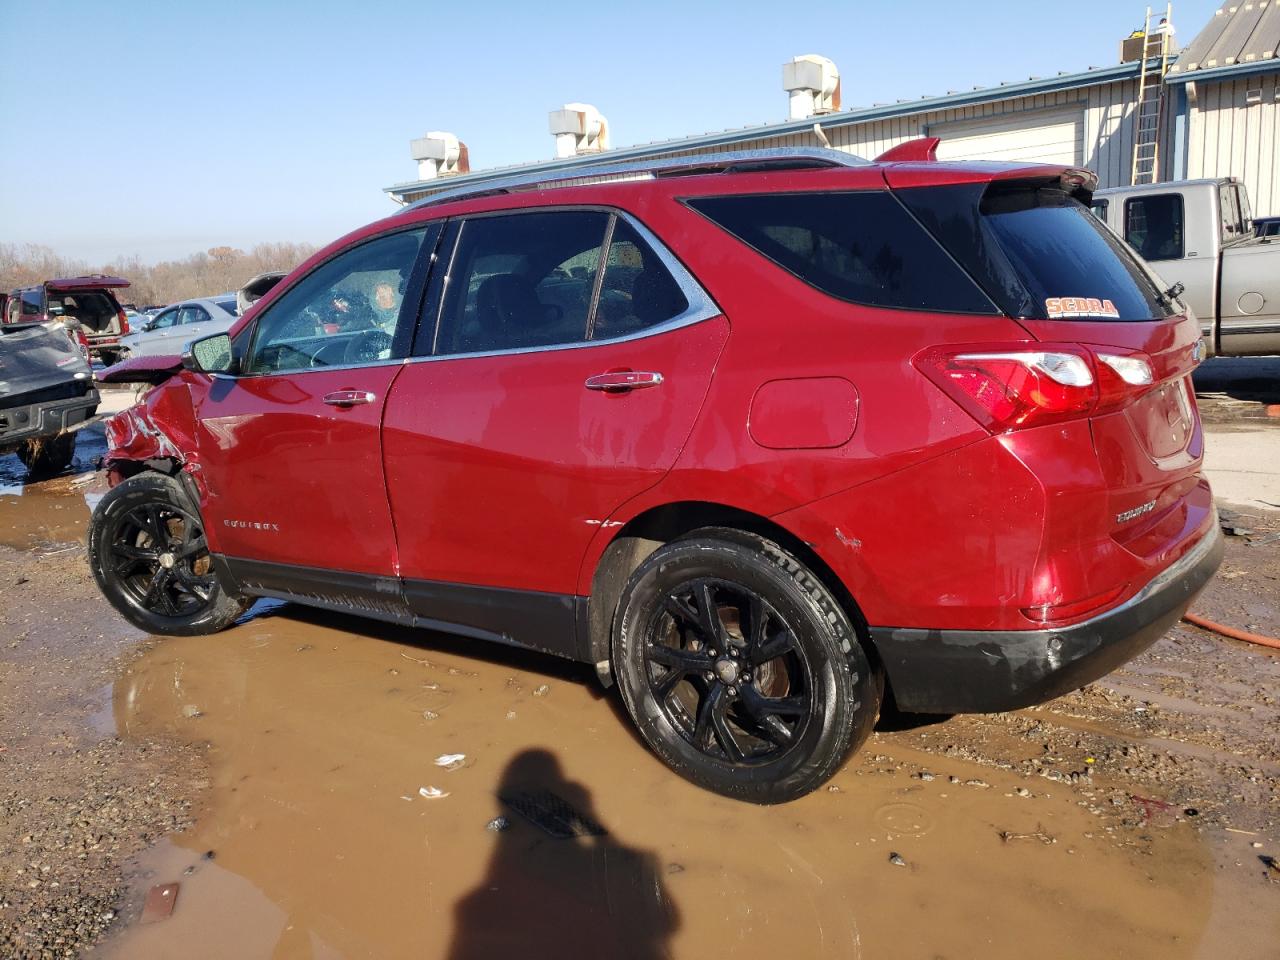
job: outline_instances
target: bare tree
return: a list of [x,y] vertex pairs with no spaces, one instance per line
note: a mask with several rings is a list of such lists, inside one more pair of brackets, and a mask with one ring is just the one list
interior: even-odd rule
[[35,244],[0,244],[0,293],[57,277],[99,273],[120,276],[131,281],[131,287],[119,294],[119,299],[142,305],[165,304],[184,299],[211,296],[236,290],[252,277],[262,272],[293,269],[317,249],[311,244],[278,242],[257,244],[248,252],[229,246],[216,246],[205,252],[194,253],[185,258],[146,265],[137,256],[119,257],[100,266],[60,256],[51,247]]

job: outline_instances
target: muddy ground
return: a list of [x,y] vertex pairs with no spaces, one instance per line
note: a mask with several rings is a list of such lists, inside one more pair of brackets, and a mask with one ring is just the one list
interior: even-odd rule
[[[638,742],[615,697],[600,690],[591,671],[533,655],[282,605],[258,604],[238,627],[214,638],[150,638],[129,627],[102,602],[87,570],[82,541],[97,482],[87,470],[102,438],[87,431],[74,473],[24,488],[14,458],[0,458],[0,956],[162,958],[759,956],[913,958],[1017,957],[1238,958],[1280,957],[1280,877],[1263,860],[1280,852],[1280,655],[1181,625],[1126,668],[1078,693],[1011,715],[887,719],[825,790],[783,807],[755,808],[701,792],[670,774]],[[1195,606],[1206,617],[1274,636],[1280,633],[1280,512],[1238,517],[1222,572]],[[549,790],[573,806],[573,838],[555,838],[500,796]],[[149,889],[179,883],[171,916],[142,923]]]

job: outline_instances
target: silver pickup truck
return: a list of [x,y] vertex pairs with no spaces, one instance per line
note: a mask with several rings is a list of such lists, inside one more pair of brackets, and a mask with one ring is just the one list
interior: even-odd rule
[[1093,196],[1093,212],[1137,251],[1166,284],[1183,286],[1180,298],[1198,317],[1210,352],[1235,356],[1280,354],[1280,237],[1254,235],[1248,196],[1243,185],[1233,178],[1177,181],[1099,190]]

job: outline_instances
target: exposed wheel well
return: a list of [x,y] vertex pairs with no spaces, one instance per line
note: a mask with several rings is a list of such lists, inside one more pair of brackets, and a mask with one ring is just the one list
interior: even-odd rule
[[876,657],[866,622],[854,599],[838,576],[808,544],[768,518],[735,508],[710,502],[687,501],[662,505],[639,515],[623,526],[602,556],[593,575],[588,613],[588,641],[590,658],[603,682],[612,684],[610,662],[613,622],[621,592],[629,576],[648,556],[662,545],[699,529],[710,527],[731,528],[753,533],[771,539],[807,566],[824,584],[849,616],[870,658]]

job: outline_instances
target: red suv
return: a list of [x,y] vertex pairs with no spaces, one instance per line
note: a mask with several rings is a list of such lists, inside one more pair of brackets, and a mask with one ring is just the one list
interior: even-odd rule
[[95,509],[91,564],[105,596],[134,624],[158,634],[202,634],[229,627],[255,597],[270,597],[521,646],[591,664],[620,694],[646,741],[676,772],[712,790],[757,803],[790,800],[822,784],[869,733],[886,698],[908,712],[1001,711],[1036,703],[1091,682],[1143,650],[1173,624],[1219,565],[1222,548],[1209,487],[1201,475],[1202,437],[1189,376],[1201,353],[1197,324],[1122,242],[1088,212],[1092,174],[1059,166],[933,163],[906,149],[872,164],[832,151],[791,149],[591,169],[592,182],[516,178],[457,188],[354,233],[310,258],[224,334],[189,344],[186,356],[132,360],[108,375],[165,382],[109,424],[111,491]]

